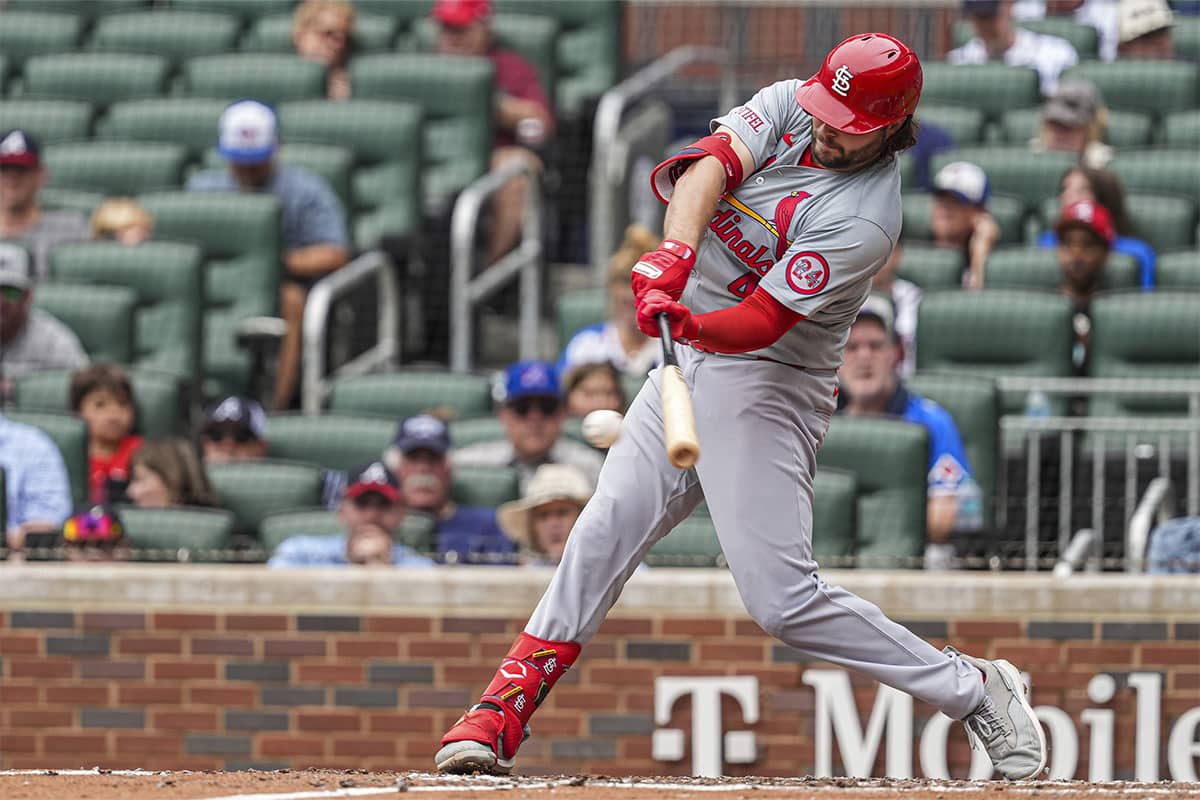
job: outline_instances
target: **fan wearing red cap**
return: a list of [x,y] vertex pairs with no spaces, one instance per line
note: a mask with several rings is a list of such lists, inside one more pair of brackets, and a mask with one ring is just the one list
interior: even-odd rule
[[1105,269],[1116,235],[1111,215],[1103,205],[1089,201],[1072,202],[1064,208],[1055,226],[1057,241],[1056,253],[1062,276],[1060,291],[1072,300],[1076,309],[1075,329],[1077,340],[1074,359],[1078,369],[1083,369],[1091,324],[1087,317],[1092,299],[1100,289],[1103,282]]

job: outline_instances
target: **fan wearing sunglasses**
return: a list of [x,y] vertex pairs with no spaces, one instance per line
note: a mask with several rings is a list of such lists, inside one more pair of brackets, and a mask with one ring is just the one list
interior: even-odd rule
[[547,362],[527,361],[513,364],[506,371],[496,393],[503,398],[496,414],[505,431],[506,439],[480,442],[451,452],[451,461],[453,466],[512,466],[517,469],[522,493],[538,467],[547,463],[564,463],[580,468],[594,487],[604,458],[592,448],[564,436],[563,429],[566,412],[561,396],[559,381],[553,366]]
[[204,462],[210,464],[264,459],[267,454],[266,429],[266,416],[261,404],[251,399],[235,396],[229,396],[210,407],[206,413],[200,436]]

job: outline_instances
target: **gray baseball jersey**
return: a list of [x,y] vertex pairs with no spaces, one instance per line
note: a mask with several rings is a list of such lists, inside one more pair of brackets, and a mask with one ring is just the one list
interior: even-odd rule
[[697,252],[697,265],[680,300],[698,314],[734,306],[760,285],[783,305],[806,316],[772,346],[748,354],[813,369],[837,369],[850,326],[869,292],[871,279],[888,258],[901,230],[899,166],[894,160],[848,174],[798,164],[811,140],[811,118],[794,99],[801,80],[779,81],[760,90],[749,102],[712,121],[712,127],[725,126],[733,130],[752,153],[757,169],[721,199]]

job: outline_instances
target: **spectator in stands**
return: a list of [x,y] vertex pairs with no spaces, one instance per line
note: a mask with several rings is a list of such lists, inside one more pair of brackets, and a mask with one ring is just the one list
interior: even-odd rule
[[1117,50],[1118,28],[1117,0],[1016,0],[1014,7],[1015,17],[1019,20],[1069,16],[1078,24],[1090,26],[1097,31],[1099,39],[1099,58],[1104,61],[1111,61],[1115,59]]
[[1094,84],[1084,79],[1069,78],[1060,82],[1053,94],[1042,105],[1038,135],[1030,143],[1035,152],[1069,152],[1077,155],[1082,165],[1094,168],[1103,168],[1112,158],[1115,150],[1101,141],[1106,127],[1107,111]]
[[101,562],[128,561],[131,555],[129,542],[124,533],[123,523],[114,508],[103,505],[90,505],[71,516],[63,525],[61,542],[64,558],[70,562]]
[[902,359],[898,369],[901,377],[911,376],[916,370],[916,332],[922,292],[919,286],[896,275],[903,261],[903,244],[897,242],[888,260],[872,280],[872,291],[891,299],[895,312],[895,331],[903,350]]
[[94,503],[119,502],[125,498],[125,491],[131,476],[130,464],[133,455],[143,443],[142,437],[134,434],[136,407],[132,385],[126,372],[115,364],[96,364],[74,372],[70,385],[70,403],[74,413],[84,421],[88,430],[89,480],[89,500]]
[[152,214],[131,198],[113,197],[105,200],[94,210],[90,221],[91,237],[96,240],[110,240],[129,245],[137,244],[150,238],[153,231],[154,219]]
[[626,401],[621,381],[621,375],[611,362],[604,361],[579,364],[567,372],[563,380],[563,393],[567,416],[582,418],[595,410],[605,409],[625,413]]
[[[1080,166],[1068,170],[1063,176],[1060,187],[1059,204],[1059,214],[1068,206],[1077,202],[1091,202],[1099,204],[1107,210],[1116,234],[1112,247],[1113,251],[1129,255],[1136,259],[1139,265],[1141,285],[1145,289],[1153,288],[1155,281],[1154,275],[1156,255],[1152,247],[1143,240],[1134,237],[1133,224],[1127,209],[1124,191],[1116,175],[1105,169],[1094,169]],[[1049,248],[1057,246],[1057,239],[1054,230],[1042,232],[1038,240],[1039,246]]]
[[625,374],[643,379],[649,371],[661,362],[661,349],[655,340],[645,335],[637,326],[635,300],[630,288],[630,276],[632,268],[644,253],[655,250],[662,239],[640,224],[632,224],[626,229],[623,243],[609,260],[607,275],[608,320],[585,327],[574,333],[564,348],[558,363],[559,373],[565,375],[571,368],[584,363],[610,362]]
[[34,283],[30,255],[21,245],[0,241],[0,401],[8,398],[16,380],[26,374],[41,370],[80,368],[88,363],[88,359],[77,337],[69,328],[46,311],[33,307]]
[[1147,572],[1158,574],[1177,574],[1200,573],[1200,517],[1182,517],[1170,520],[1158,526],[1152,531],[1147,552]]
[[984,285],[987,260],[1000,239],[1001,230],[986,207],[991,193],[987,175],[979,166],[966,162],[953,162],[941,168],[934,179],[934,199],[931,212],[930,225],[934,243],[939,246],[956,249],[962,252],[964,265],[963,286],[969,289],[981,289]]
[[220,504],[193,444],[183,437],[161,437],[146,441],[134,454],[132,460],[132,475],[127,492],[129,500],[136,506],[144,508],[164,508],[176,506],[197,506],[214,507]]
[[268,564],[273,567],[329,566],[350,564],[368,566],[390,565],[403,566],[431,566],[434,562],[404,545],[394,542],[393,537],[403,521],[405,509],[400,483],[382,461],[375,461],[352,471],[349,484],[336,512],[344,532],[335,536],[296,536],[288,538],[277,547]]
[[963,0],[963,12],[971,23],[975,36],[962,46],[949,52],[946,59],[953,64],[981,64],[993,61],[1001,61],[1010,66],[1030,67],[1036,69],[1039,75],[1041,92],[1046,95],[1054,91],[1060,74],[1078,62],[1078,56],[1073,46],[1061,37],[1039,34],[1017,26],[1014,19],[1012,0]]
[[40,535],[50,536],[55,534],[72,510],[70,481],[61,453],[53,441],[41,429],[9,420],[0,412],[0,470],[4,475],[6,511],[7,516],[5,538],[9,563],[22,560],[27,539]]
[[1056,251],[1062,275],[1061,293],[1071,299],[1075,307],[1074,326],[1076,341],[1073,351],[1073,361],[1078,374],[1086,376],[1086,359],[1091,327],[1089,314],[1091,301],[1102,285],[1105,267],[1115,239],[1115,232],[1109,212],[1099,203],[1080,201],[1068,205],[1063,211],[1055,227],[1058,243]]
[[1174,24],[1172,11],[1165,0],[1119,0],[1119,33],[1118,56],[1124,60],[1170,60],[1175,58],[1172,36],[1172,29]]
[[39,194],[48,177],[40,158],[40,146],[34,137],[24,130],[12,129],[0,134],[0,239],[24,242],[33,255],[35,281],[42,281],[48,277],[50,270],[49,252],[54,246],[67,242],[82,241],[88,239],[88,225],[83,216],[72,211],[47,211],[41,206]]
[[305,0],[296,9],[293,18],[292,37],[296,53],[303,58],[327,66],[326,96],[331,100],[344,100],[350,98],[351,90],[348,66],[356,14],[353,5],[347,0]]
[[497,515],[503,530],[519,547],[521,564],[527,566],[558,566],[573,526],[592,494],[593,486],[578,469],[564,464],[544,464],[536,470],[521,499],[503,504],[498,510]]
[[273,194],[281,204],[284,273],[280,289],[280,310],[288,328],[281,344],[272,406],[277,410],[294,406],[300,366],[302,316],[308,289],[320,278],[344,266],[349,260],[351,253],[345,212],[339,199],[324,179],[302,168],[276,164],[274,158],[279,143],[275,113],[265,104],[245,99],[229,106],[220,117],[218,151],[228,164],[228,171],[206,171],[192,176],[187,183],[188,190],[229,192],[237,191]]
[[[929,431],[929,443],[926,568],[946,568],[954,564],[954,549],[950,539],[954,530],[978,526],[978,520],[968,520],[971,495],[978,491],[971,476],[961,436],[950,414],[932,401],[908,390],[899,377],[897,369],[901,359],[901,350],[895,334],[893,308],[885,296],[870,295],[851,328],[844,354],[844,362],[840,370],[839,413],[855,416],[889,416],[922,425]],[[960,511],[966,512],[960,522]]]
[[211,406],[206,412],[200,436],[204,464],[213,464],[259,460],[267,456],[266,425],[266,415],[261,405],[253,399],[237,396],[227,396]]
[[497,525],[495,510],[487,507],[467,506],[456,503],[451,497],[452,469],[447,456],[450,446],[449,428],[444,420],[431,415],[423,414],[404,419],[399,425],[392,444],[384,454],[384,461],[403,487],[406,509],[431,515],[435,522],[434,535],[436,552],[440,561],[448,563],[509,563],[513,547]]
[[456,466],[512,466],[517,469],[522,489],[527,486],[537,467],[545,463],[566,463],[580,468],[594,487],[603,459],[601,455],[586,445],[570,440],[563,435],[563,426],[566,416],[560,394],[560,388],[553,366],[545,362],[527,361],[513,364],[506,370],[503,383],[497,390],[503,399],[497,415],[506,430],[506,439],[476,443],[451,452],[451,462]]
[[[491,22],[493,8],[490,0],[435,0],[431,15],[439,27],[437,46],[439,53],[489,58],[495,70],[495,138],[491,166],[496,169],[517,161],[524,161],[540,173],[544,165],[537,152],[552,138],[555,126],[551,105],[541,84],[536,68],[520,54],[495,46]],[[494,262],[514,247],[520,239],[526,179],[512,179],[494,196],[491,209],[493,220],[488,250],[488,262]]]

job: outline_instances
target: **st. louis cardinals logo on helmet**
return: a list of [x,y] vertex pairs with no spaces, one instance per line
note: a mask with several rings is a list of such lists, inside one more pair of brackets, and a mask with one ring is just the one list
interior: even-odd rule
[[830,270],[827,261],[821,254],[811,251],[799,252],[787,263],[786,279],[790,287],[799,294],[807,296],[815,295],[824,289],[828,282],[830,274]]

